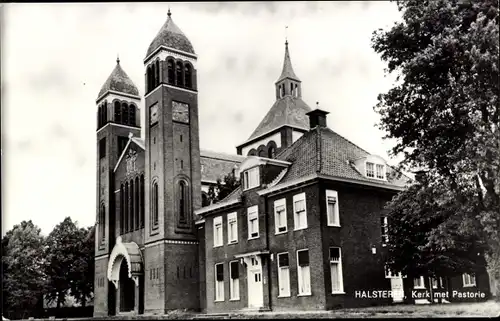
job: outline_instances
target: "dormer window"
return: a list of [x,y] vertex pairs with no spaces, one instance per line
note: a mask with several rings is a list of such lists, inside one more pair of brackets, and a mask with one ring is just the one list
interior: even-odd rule
[[385,165],[381,164],[376,164],[372,162],[366,162],[366,176],[370,178],[374,178],[382,180],[386,180],[385,169]]
[[260,185],[259,169],[258,167],[254,167],[244,172],[244,178],[243,176],[244,184],[244,188],[245,190],[250,189],[256,187]]

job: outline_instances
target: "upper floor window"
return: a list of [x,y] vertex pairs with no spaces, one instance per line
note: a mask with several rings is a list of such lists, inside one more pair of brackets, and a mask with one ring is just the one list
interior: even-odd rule
[[223,239],[222,220],[222,216],[217,216],[219,217],[214,218],[214,247],[222,246],[223,244]]
[[168,59],[167,64],[167,78],[168,84],[172,84],[171,85],[175,84],[175,75],[174,66],[174,62],[172,59]]
[[152,223],[152,227],[153,229],[158,227],[159,221],[159,200],[158,195],[159,197],[158,188],[158,182],[154,181],[152,185],[152,204],[151,208],[152,212],[151,214]]
[[238,242],[238,235],[237,218],[237,214],[238,213],[235,212],[228,214],[227,218],[228,222],[228,242],[229,244]]
[[270,146],[268,150],[268,158],[272,158],[271,159],[275,157],[275,148],[272,146]]
[[177,62],[176,65],[176,85],[181,87],[184,86],[183,71],[183,67],[181,62]]
[[129,108],[129,123],[131,126],[135,126],[136,121],[135,112],[135,107],[134,105],[130,105]]
[[114,104],[114,122],[119,123],[121,123],[121,106],[119,102],[117,100]]
[[106,155],[106,137],[103,137],[99,142],[99,156],[100,158],[104,158]]
[[275,224],[275,233],[278,234],[287,232],[287,222],[286,203],[286,199],[283,198],[274,202]]
[[250,207],[247,209],[248,221],[248,240],[252,239],[260,237],[259,236],[259,231],[258,210],[258,205]]
[[463,286],[465,287],[469,287],[476,286],[476,280],[475,275],[466,273],[465,273],[462,275],[463,279]]
[[244,179],[243,177],[244,183],[244,190],[256,187],[260,185],[259,169],[258,167],[254,167],[244,172]]
[[381,216],[381,228],[382,242],[382,246],[386,246],[388,242],[388,220],[387,216],[383,216],[382,218]]
[[294,221],[294,229],[297,230],[303,229],[307,228],[307,221],[306,204],[305,193],[301,193],[301,194],[294,195],[293,199]]
[[330,190],[326,190],[327,212],[327,225],[330,226],[340,226],[339,213],[338,194],[336,191]]
[[370,178],[373,178],[385,180],[386,179],[385,166],[386,165],[380,164],[376,164],[372,162],[366,162],[366,176]]
[[103,204],[101,204],[99,212],[99,238],[101,242],[101,243],[105,241],[105,232],[106,228],[105,215],[105,205]]
[[189,204],[188,203],[188,190],[187,185],[185,181],[180,181],[179,184],[179,219],[180,223],[185,223],[187,220],[187,212]]
[[184,82],[186,87],[188,88],[192,88],[192,70],[190,65],[186,63],[184,73],[185,78],[185,82]]

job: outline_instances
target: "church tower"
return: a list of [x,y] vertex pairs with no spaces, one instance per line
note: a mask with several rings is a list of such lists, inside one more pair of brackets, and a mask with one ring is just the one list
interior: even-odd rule
[[[128,140],[129,132],[139,137],[141,131],[139,105],[141,99],[137,88],[122,68],[118,58],[115,67],[101,89],[96,100],[97,108],[97,129],[96,133],[97,143],[97,203],[95,245],[95,271],[106,271],[108,263],[108,258],[115,241],[114,197],[113,170]],[[109,285],[108,280],[96,272],[95,288],[94,295],[99,305],[95,307],[95,315],[108,315],[108,309],[114,310],[113,306],[108,306],[108,293],[114,291],[108,291]]]
[[[145,143],[146,149],[145,166],[146,193],[145,197],[147,213],[145,220],[145,288],[149,290],[145,294],[145,312],[163,312],[174,309],[199,309],[198,259],[198,243],[195,231],[193,211],[201,206],[201,178],[196,70],[197,57],[189,40],[174,22],[169,9],[167,20],[149,46],[144,60],[146,81],[145,106],[146,127],[145,132]],[[149,278],[148,273],[155,277]]]

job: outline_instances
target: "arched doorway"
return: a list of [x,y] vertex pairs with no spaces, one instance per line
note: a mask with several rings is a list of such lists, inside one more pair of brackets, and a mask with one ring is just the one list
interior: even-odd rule
[[115,245],[110,255],[108,266],[108,278],[115,286],[116,299],[115,304],[117,314],[126,313],[142,314],[144,309],[144,293],[143,262],[142,253],[138,245],[134,242],[122,243],[121,237],[117,237]]
[[122,259],[120,264],[119,281],[119,285],[118,290],[120,293],[120,312],[129,312],[134,311],[135,303],[135,284],[133,280],[128,275],[128,269],[126,260]]

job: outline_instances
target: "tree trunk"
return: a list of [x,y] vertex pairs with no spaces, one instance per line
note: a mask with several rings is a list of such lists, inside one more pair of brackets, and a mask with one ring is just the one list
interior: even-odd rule
[[442,292],[443,294],[442,290],[441,277],[437,277],[437,287],[439,291],[440,295],[438,297],[438,303],[441,304],[442,302]]
[[430,303],[433,304],[434,304],[434,293],[432,283],[432,277],[430,276],[428,277],[427,277],[429,289],[430,295]]

